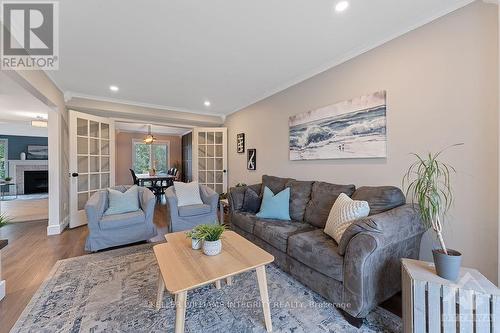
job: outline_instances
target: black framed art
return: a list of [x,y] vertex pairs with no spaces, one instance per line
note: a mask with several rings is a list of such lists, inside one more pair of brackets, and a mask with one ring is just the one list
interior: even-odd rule
[[245,151],[245,135],[244,133],[240,133],[238,134],[237,135],[237,153],[244,153]]
[[250,170],[256,170],[256,149],[248,149],[247,152],[247,169]]

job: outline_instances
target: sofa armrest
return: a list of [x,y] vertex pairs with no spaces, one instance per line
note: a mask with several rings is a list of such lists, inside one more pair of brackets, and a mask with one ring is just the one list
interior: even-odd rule
[[85,206],[85,210],[87,218],[88,227],[91,231],[99,228],[99,222],[102,218],[104,214],[106,207],[107,195],[107,191],[100,191],[93,194],[87,202]]
[[167,200],[171,217],[178,217],[178,203],[176,195],[173,186],[171,186],[165,190],[165,196]]
[[140,188],[143,189],[139,192],[140,206],[143,211],[145,215],[145,218],[147,222],[152,221],[154,216],[154,211],[156,202],[156,198],[152,192],[147,188]]
[[241,186],[239,187],[232,187],[229,189],[228,196],[228,200],[231,212],[232,211],[237,211],[241,210],[242,206],[243,206],[244,196],[247,186]]
[[201,185],[200,186],[200,195],[203,202],[203,203],[211,206],[211,212],[217,211],[218,207],[219,199],[219,194],[212,189],[207,186]]
[[407,204],[391,209],[391,210],[364,218],[358,220],[348,227],[341,238],[338,249],[340,255],[344,255],[348,245],[355,236],[360,233],[365,232],[381,235],[377,237],[380,246],[384,247],[396,242],[409,238],[413,235],[425,232],[425,228],[421,220],[417,209],[412,204]]
[[400,258],[418,258],[421,238],[426,229],[421,222],[418,212],[410,205],[404,205],[382,213],[357,221],[346,230],[347,234],[343,235],[339,247],[344,246],[343,285],[343,303],[349,304],[348,313],[356,317],[364,317],[375,307],[380,303],[391,297],[401,289],[401,277]]

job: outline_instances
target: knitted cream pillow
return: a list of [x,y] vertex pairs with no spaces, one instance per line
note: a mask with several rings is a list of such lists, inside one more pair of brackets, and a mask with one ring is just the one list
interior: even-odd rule
[[344,232],[354,221],[360,218],[366,217],[369,215],[370,209],[368,203],[369,202],[353,200],[344,193],[341,193],[336,200],[330,211],[325,227],[324,232],[333,238],[338,243],[339,243]]

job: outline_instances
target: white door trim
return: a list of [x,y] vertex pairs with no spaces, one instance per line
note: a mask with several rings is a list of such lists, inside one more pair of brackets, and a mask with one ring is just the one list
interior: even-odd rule
[[69,214],[69,221],[70,227],[75,227],[86,224],[86,218],[84,210],[78,210],[78,197],[77,188],[78,186],[76,177],[71,177],[72,173],[78,173],[77,139],[77,118],[80,118],[101,123],[108,123],[109,127],[110,153],[109,151],[110,171],[109,187],[115,186],[115,132],[114,121],[109,118],[96,116],[72,110],[68,110],[69,114],[69,173],[68,177],[70,178],[69,185],[69,201],[70,205]]

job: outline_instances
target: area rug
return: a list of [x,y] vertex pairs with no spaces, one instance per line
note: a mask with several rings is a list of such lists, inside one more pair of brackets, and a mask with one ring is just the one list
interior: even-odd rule
[[[36,293],[13,328],[10,332],[174,332],[175,306],[169,295],[165,292],[164,305],[159,311],[155,309],[158,273],[156,261],[150,244],[136,246],[64,260],[57,262],[49,276]],[[334,307],[320,296],[271,264],[266,268],[274,332],[402,332],[402,324],[400,318],[381,308],[376,309],[366,318],[362,327],[358,330],[348,324]],[[255,273],[248,272],[235,277],[232,286],[223,285],[222,289],[218,290],[212,286],[206,286],[188,293],[188,308],[186,314],[186,332],[265,332],[263,317]]]

